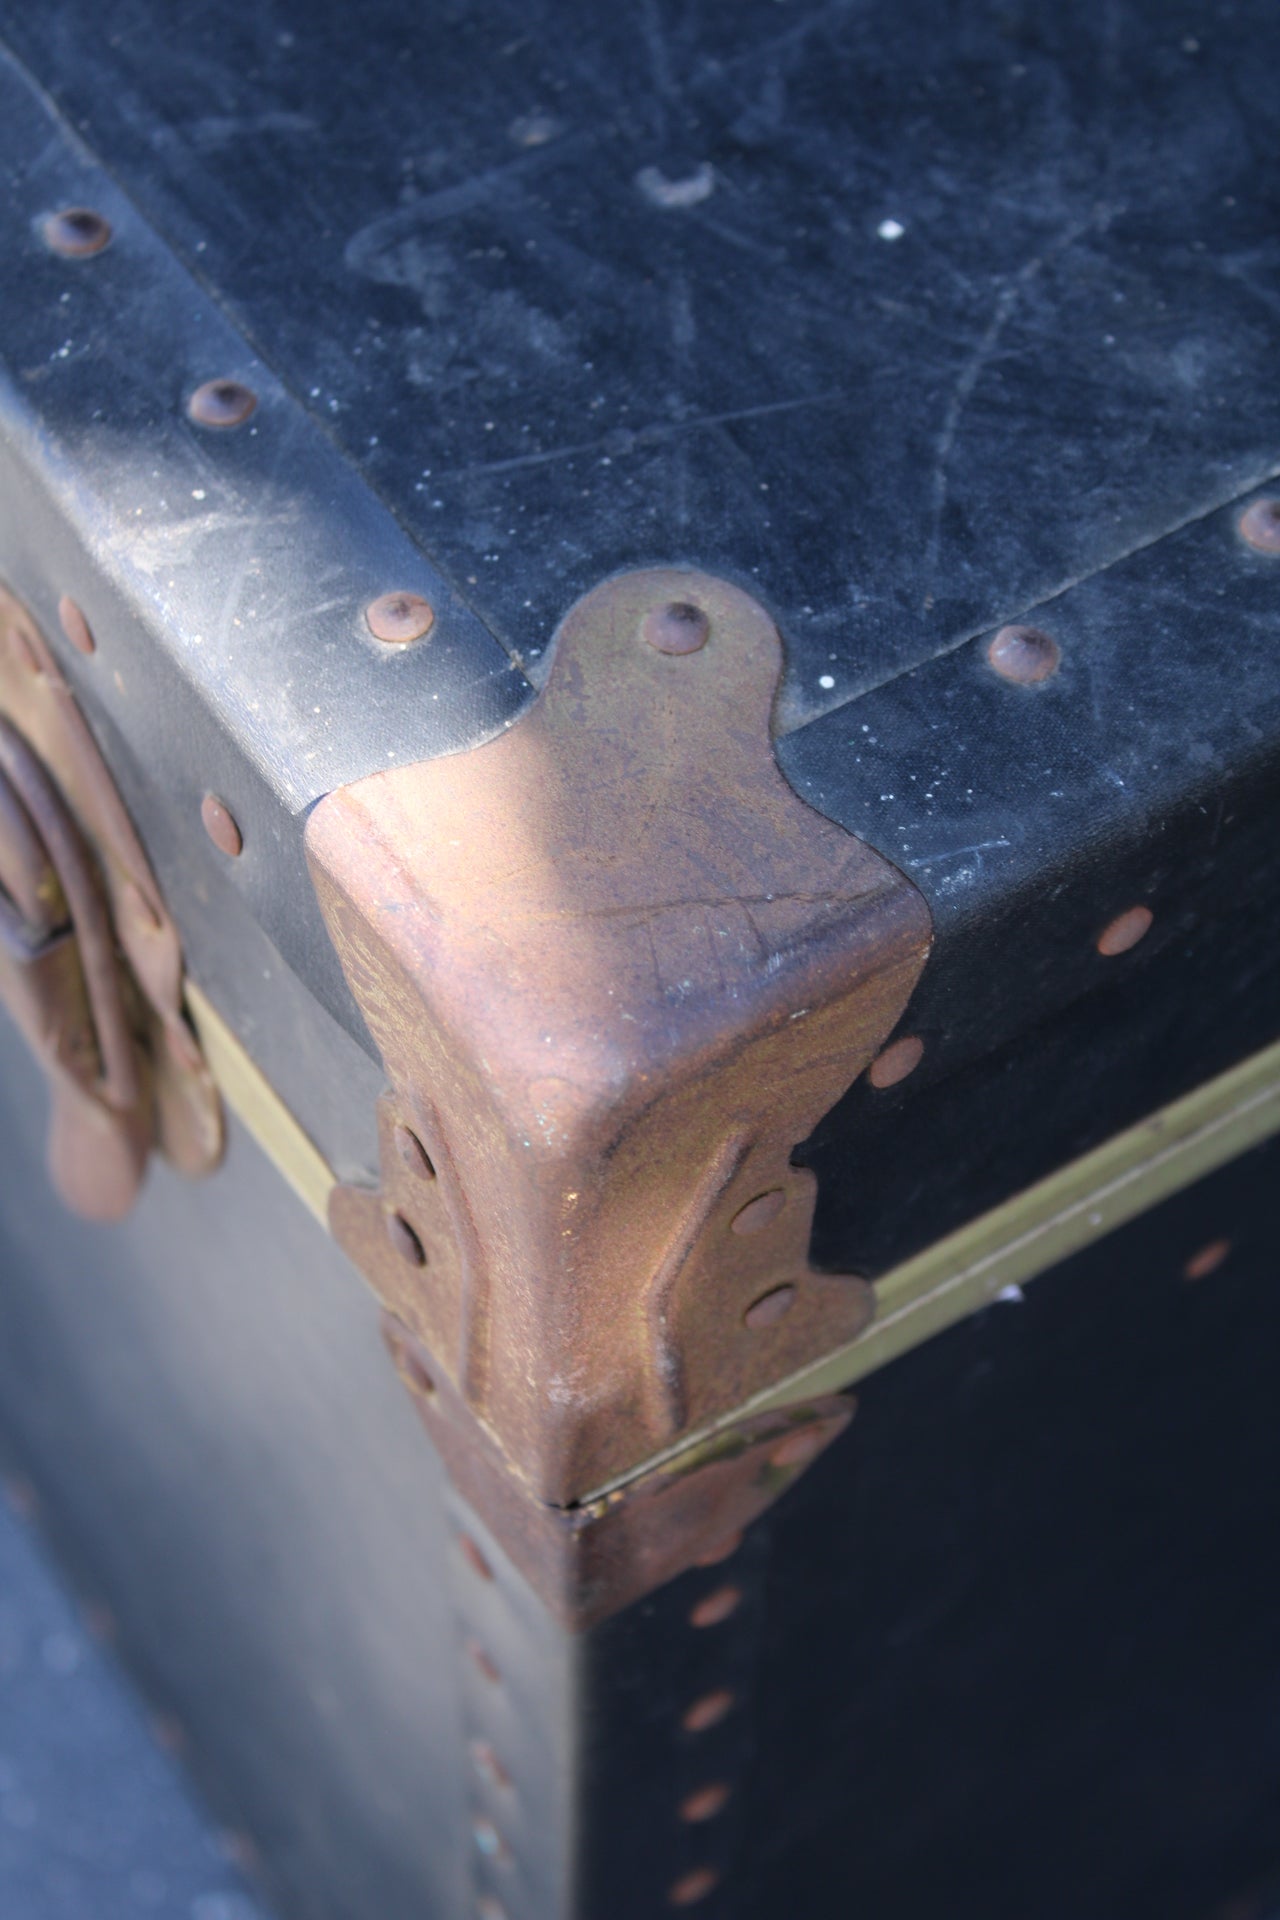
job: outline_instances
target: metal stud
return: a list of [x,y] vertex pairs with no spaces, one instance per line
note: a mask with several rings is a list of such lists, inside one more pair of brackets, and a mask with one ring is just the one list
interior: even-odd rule
[[373,637],[387,644],[406,645],[427,636],[435,622],[434,610],[428,601],[416,593],[400,591],[384,594],[370,603],[365,612],[366,623]]
[[204,383],[190,396],[187,409],[190,418],[201,426],[218,429],[230,429],[244,423],[256,409],[257,395],[242,383],[230,378],[218,378]]
[[83,207],[69,207],[50,215],[43,223],[42,232],[45,243],[52,251],[66,258],[85,258],[101,252],[112,239],[112,226],[102,215],[91,209]]
[[206,792],[201,804],[201,818],[206,831],[213,844],[225,855],[230,858],[239,857],[243,847],[243,837],[237,822],[224,801],[212,792]]

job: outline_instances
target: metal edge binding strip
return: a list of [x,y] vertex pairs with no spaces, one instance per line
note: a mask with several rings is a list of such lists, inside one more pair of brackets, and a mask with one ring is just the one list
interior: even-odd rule
[[746,1418],[841,1391],[988,1304],[1009,1287],[1022,1285],[1280,1131],[1280,1045],[1279,1041],[1170,1104],[893,1269],[874,1283],[875,1317],[865,1333],[777,1383],[589,1496],[598,1500]]
[[327,1232],[329,1196],[337,1181],[332,1168],[249,1055],[244,1046],[202,992],[189,978],[185,983],[185,1000],[212,1075],[228,1107],[234,1112],[289,1185]]
[[[599,1500],[746,1418],[841,1391],[989,1303],[1010,1286],[1023,1284],[1280,1131],[1280,1045],[1279,1041],[1162,1109],[893,1269],[874,1284],[875,1316],[866,1333],[789,1376],[591,1493],[588,1500]],[[314,1216],[327,1227],[329,1197],[337,1176],[200,989],[187,981],[186,1001],[222,1096]]]

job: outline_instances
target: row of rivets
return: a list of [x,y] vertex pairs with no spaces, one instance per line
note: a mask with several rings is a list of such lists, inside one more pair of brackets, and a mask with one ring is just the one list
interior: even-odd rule
[[[420,595],[406,591],[395,591],[379,595],[365,610],[365,625],[372,636],[387,645],[406,646],[427,637],[435,621],[434,608]],[[186,406],[187,415],[196,425],[217,431],[229,431],[247,422],[257,408],[258,396],[241,381],[223,375],[203,382],[190,394]],[[65,259],[85,259],[101,253],[113,239],[112,226],[102,215],[87,207],[67,207],[45,218],[41,230],[46,246]],[[201,818],[211,842],[228,858],[237,858],[243,850],[243,833],[225,800],[210,791],[201,802]],[[58,607],[63,630],[71,644],[87,656],[95,651],[95,641],[81,611],[66,597]]]
[[[511,1772],[490,1740],[477,1735],[468,1739],[467,1750],[474,1776],[489,1792],[502,1798],[514,1793]],[[471,1818],[471,1837],[480,1856],[505,1869],[514,1865],[514,1852],[491,1813],[478,1812]],[[485,1553],[469,1534],[459,1529],[455,1540],[461,1559],[471,1574],[483,1583],[493,1583],[496,1575]],[[499,1668],[480,1641],[472,1637],[465,1642],[465,1650],[475,1670],[490,1688],[500,1688],[504,1682]],[[476,1903],[477,1920],[508,1920],[503,1905],[493,1894],[479,1894]]]
[[[712,1587],[694,1602],[687,1617],[690,1627],[701,1632],[716,1628],[736,1616],[745,1598],[742,1587],[730,1581]],[[701,1825],[720,1816],[732,1799],[732,1785],[721,1779],[709,1779],[684,1794],[676,1808],[677,1819],[684,1825]],[[739,1704],[732,1689],[718,1687],[694,1699],[682,1712],[679,1723],[684,1734],[701,1735],[720,1725]],[[722,1884],[719,1872],[708,1864],[684,1871],[667,1889],[667,1903],[676,1908],[695,1906],[710,1895]],[[791,1471],[807,1463],[824,1444],[823,1435],[808,1427],[781,1437],[768,1453],[770,1467]],[[732,1557],[743,1544],[743,1533],[737,1533],[704,1553],[697,1564],[705,1567],[719,1564]]]

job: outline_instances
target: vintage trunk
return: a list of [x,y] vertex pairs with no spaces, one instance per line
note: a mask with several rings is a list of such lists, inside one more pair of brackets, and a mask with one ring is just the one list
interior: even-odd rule
[[1280,1217],[1280,15],[1263,2],[984,5],[542,0],[0,4],[0,999],[0,1429],[39,1488],[67,1563],[113,1608],[140,1681],[186,1727],[197,1777],[255,1844],[283,1920],[629,1920],[685,1907],[724,1920],[855,1912],[900,1920],[1248,1920],[1280,1878],[1280,1418]]

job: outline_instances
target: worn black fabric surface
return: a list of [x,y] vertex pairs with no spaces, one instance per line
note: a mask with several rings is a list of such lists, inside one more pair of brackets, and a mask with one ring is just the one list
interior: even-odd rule
[[[1280,1426],[1275,1417],[1279,1143],[1252,1152],[859,1384],[854,1423],[723,1565],[687,1574],[591,1636],[598,1730],[587,1773],[584,1836],[591,1920],[641,1920],[660,1911],[675,1874],[710,1860],[724,1877],[697,1911],[709,1920],[824,1920],[833,1913],[905,1920],[1264,1920],[1274,1909],[1280,1861],[1280,1641],[1274,1599],[1280,1568]],[[724,1860],[714,1833],[680,1828],[672,1813],[683,1787],[733,1779],[742,1851]],[[742,1582],[757,1627],[748,1677],[733,1632],[721,1642],[689,1624],[692,1604],[724,1579]],[[708,1735],[682,1738],[678,1718],[690,1700],[720,1686],[739,1690],[735,1710]],[[1186,1263],[1219,1239],[1231,1244],[1216,1270],[1188,1281]]]
[[143,1708],[49,1567],[42,1546],[13,1500],[26,1501],[23,1483],[9,1481],[11,1499],[0,1502],[0,1913],[8,1920],[268,1920],[263,1905],[245,1889],[219,1836],[148,1729]]
[[745,578],[776,607],[790,646],[789,726],[997,622],[1260,481],[1280,464],[1280,385],[1273,379],[1279,292],[1280,15],[1269,0],[1009,0],[956,9],[942,1],[650,1],[614,10],[590,0],[458,0],[409,8],[400,1],[64,0],[47,8],[2,0],[0,31],[138,202],[507,643],[532,659],[573,597],[614,567],[682,558]]
[[[847,1912],[926,1920],[942,1912],[991,1920],[1251,1920],[1267,1911],[1259,1894],[1280,1867],[1280,1649],[1273,1596],[1280,1573],[1280,1426],[1275,1417],[1280,1219],[1274,1200],[1280,1145],[1251,1153],[992,1308],[862,1383],[854,1428],[777,1511],[754,1813],[760,1838],[744,1912],[752,1920],[826,1913],[825,1890],[839,1884]],[[1184,1263],[1219,1238],[1232,1250],[1213,1274],[1188,1282]]]

